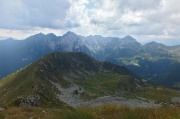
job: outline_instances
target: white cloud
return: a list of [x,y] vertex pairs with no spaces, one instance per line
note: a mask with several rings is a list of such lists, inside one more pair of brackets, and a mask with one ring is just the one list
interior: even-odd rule
[[6,37],[8,37],[6,36],[13,38],[19,38],[17,39],[21,40],[29,36],[40,33],[40,32],[45,34],[52,33],[57,34],[55,35],[60,35],[64,34],[63,30],[52,29],[48,28],[43,28],[37,27],[36,29],[30,30],[12,30],[4,29],[0,29],[0,35],[1,33],[0,38],[1,36]]
[[81,35],[88,35],[99,34],[105,36],[116,36],[121,37],[128,34],[133,36],[141,41],[157,40],[178,39],[180,40],[179,29],[180,31],[180,6],[179,8],[180,1],[178,0],[114,0],[50,0],[0,0],[0,17],[1,15],[0,24],[0,35],[6,32],[1,32],[6,29],[6,31],[10,30],[14,30],[14,37],[17,30],[19,35],[21,31],[21,37],[23,33],[28,35],[36,32],[53,32],[60,35],[65,32],[69,30]]

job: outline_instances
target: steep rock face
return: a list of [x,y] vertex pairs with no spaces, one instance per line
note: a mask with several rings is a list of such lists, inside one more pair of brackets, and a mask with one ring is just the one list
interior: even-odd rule
[[85,44],[90,50],[92,53],[93,51],[93,57],[97,58],[98,59],[104,59],[124,57],[131,57],[135,55],[137,55],[142,52],[139,51],[143,51],[142,47],[135,39],[130,36],[127,36],[121,39],[120,38],[112,37],[104,37],[96,35],[94,36],[82,37],[82,39]]
[[110,43],[113,38],[109,37],[103,37],[99,35],[94,35],[96,36],[81,37],[81,38],[84,43],[89,49],[90,50],[92,55],[90,55],[96,58],[96,59],[100,59],[102,60],[106,58],[107,54],[106,50],[109,45],[108,43]]
[[109,42],[105,50],[106,54],[107,54],[109,55],[105,58],[111,58],[111,60],[113,56],[114,59],[119,58],[129,58],[134,56],[139,55],[143,52],[140,51],[143,51],[142,47],[136,40],[129,36],[127,36],[121,39],[117,38],[114,38],[110,41],[112,42]]
[[90,54],[90,52],[86,45],[83,43],[79,36],[74,33],[69,31],[70,32],[68,32],[64,35],[62,37],[56,44],[56,50],[59,51],[74,52],[72,51],[77,52],[86,52],[84,53]]

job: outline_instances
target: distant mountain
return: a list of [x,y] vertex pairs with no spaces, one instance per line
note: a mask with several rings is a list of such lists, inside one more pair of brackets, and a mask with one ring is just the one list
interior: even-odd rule
[[91,52],[88,48],[83,42],[80,37],[81,36],[79,36],[74,33],[69,31],[70,32],[68,32],[61,37],[61,39],[57,40],[59,41],[55,43],[56,45],[56,49],[54,50],[58,51],[71,52],[73,51],[76,52],[84,52],[88,54],[92,53]]
[[0,40],[0,78],[4,77],[13,72],[18,70],[23,67],[32,63],[47,54],[53,52],[83,52],[95,58],[95,59],[108,61],[120,65],[128,67],[132,71],[143,78],[148,79],[152,79],[156,76],[165,71],[164,69],[169,69],[170,65],[174,66],[173,64],[179,62],[180,56],[180,46],[167,46],[160,43],[152,42],[142,45],[135,40],[135,39],[128,35],[123,38],[109,37],[103,37],[98,35],[85,37],[81,36],[69,31],[62,36],[57,36],[51,33],[46,35],[40,33],[29,37],[24,40],[15,40],[11,39],[7,40]]
[[107,48],[106,47],[105,51],[107,54],[106,59],[109,58],[107,59],[111,58],[112,60],[112,57],[116,59],[119,58],[127,58],[132,57],[136,55],[140,55],[142,51],[143,52],[144,51],[141,47],[140,43],[139,43],[133,38],[129,36],[127,36],[121,39],[117,38],[113,38],[112,41],[108,43]]
[[[58,95],[63,96],[63,93],[65,96],[67,92],[62,91],[68,88],[72,88],[72,86],[76,86],[71,93],[68,93],[68,95],[75,93],[74,97],[80,96],[81,92],[83,97],[85,95],[87,96],[91,94],[91,90],[102,91],[101,95],[107,95],[112,93],[117,94],[127,91],[127,92],[138,91],[143,85],[142,81],[134,74],[130,71],[124,67],[120,66],[107,62],[102,62],[98,61],[83,53],[77,52],[70,52],[66,53],[53,53],[49,54],[30,65],[4,78],[0,82],[0,105],[6,105],[33,106],[54,107],[59,106],[61,107],[66,105],[62,97],[58,97]],[[97,86],[94,82],[93,87],[87,88],[86,82],[93,81],[99,82]],[[57,86],[58,86],[62,89],[60,91]],[[114,87],[106,86],[107,84]],[[81,98],[78,97],[77,100]]]
[[120,38],[110,37],[104,37],[96,35],[96,36],[83,37],[82,40],[84,43],[90,50],[94,56],[95,57],[98,59],[106,59],[110,58],[129,57],[133,57],[131,56],[136,55],[140,53],[138,51],[142,50],[141,47],[140,43],[138,43],[135,39],[130,36],[127,36],[121,39]]
[[144,47],[148,54],[149,54],[154,57],[157,57],[155,56],[160,57],[164,57],[168,58],[172,57],[172,54],[168,51],[170,51],[171,47],[169,47],[163,44],[159,43],[157,43],[153,41],[153,42],[148,43],[144,45]]
[[[138,54],[138,52],[140,44],[135,41],[132,37],[128,36],[122,39],[110,37],[93,36],[85,37],[77,35],[72,32],[68,32],[62,36],[58,37],[53,34],[49,34],[45,35],[41,33],[34,35],[29,37],[24,40],[14,40],[12,39],[0,41],[0,73],[1,71],[0,78],[1,78],[27,65],[35,61],[45,55],[51,52],[57,51],[62,52],[83,52],[92,56],[96,58],[97,59],[105,60],[106,59],[111,59],[120,57],[133,56],[134,54]],[[128,39],[127,41],[124,39]],[[130,42],[132,41],[133,43]]]
[[48,35],[40,34],[36,34],[38,35],[31,36],[24,40],[16,40],[10,39],[12,40],[6,40],[0,41],[0,57],[1,55],[0,62],[0,77],[6,76],[7,75],[29,64],[33,62],[44,55],[48,53],[53,51],[51,48],[52,42],[57,39]]
[[169,47],[161,43],[158,43],[154,41],[153,41],[151,42],[150,42],[144,45],[146,48],[167,48]]

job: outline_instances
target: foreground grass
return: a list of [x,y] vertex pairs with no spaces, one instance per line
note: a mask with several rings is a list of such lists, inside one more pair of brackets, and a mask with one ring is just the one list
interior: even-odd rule
[[35,119],[179,119],[180,117],[180,107],[176,106],[177,107],[162,107],[158,109],[137,108],[130,108],[123,106],[110,105],[106,105],[106,106],[91,108],[86,107],[77,109],[78,110],[72,109],[46,109],[37,107],[25,108],[19,108],[15,107],[9,108],[1,112],[0,113],[0,119],[24,119],[28,118]]
[[144,92],[137,92],[133,94],[137,97],[142,97],[148,99],[153,100],[158,103],[160,102],[171,103],[172,96],[173,97],[180,97],[180,91],[175,90],[171,89],[170,89],[163,87],[160,86],[155,89],[155,88],[152,87],[154,86],[148,86],[146,87]]

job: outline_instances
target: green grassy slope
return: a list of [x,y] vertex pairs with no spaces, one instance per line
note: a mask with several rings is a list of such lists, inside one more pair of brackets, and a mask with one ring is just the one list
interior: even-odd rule
[[[19,105],[21,99],[30,96],[40,95],[40,106],[45,106],[49,107],[54,106],[63,106],[64,104],[57,99],[57,94],[61,92],[50,82],[58,83],[61,84],[64,88],[68,87],[70,83],[78,83],[83,86],[92,84],[94,80],[98,80],[100,78],[103,87],[107,87],[109,89],[104,91],[108,94],[113,93],[117,89],[119,89],[118,85],[120,85],[119,78],[123,76],[130,77],[133,82],[131,88],[141,81],[137,76],[124,67],[121,67],[111,63],[107,62],[101,62],[94,59],[83,53],[52,53],[47,55],[36,62],[13,74],[4,78],[4,79],[0,81],[0,105]],[[110,80],[107,80],[108,76]],[[87,82],[84,84],[81,82]],[[89,82],[91,79],[92,83]]]
[[[16,105],[18,105],[20,100],[18,99],[21,97],[26,97],[30,95],[35,95],[37,94],[41,96],[41,101],[40,105],[43,106],[53,106],[57,105],[61,106],[65,105],[56,98],[56,94],[59,93],[56,87],[49,82],[49,81],[42,78],[41,77],[38,72],[37,69],[36,63],[33,64],[25,68],[20,71],[9,76],[0,81],[1,86],[0,87],[0,96],[1,94],[0,102],[1,106],[3,104],[7,105],[11,104]],[[51,103],[51,104],[49,103],[50,101]]]

